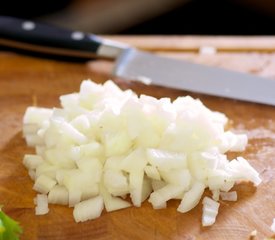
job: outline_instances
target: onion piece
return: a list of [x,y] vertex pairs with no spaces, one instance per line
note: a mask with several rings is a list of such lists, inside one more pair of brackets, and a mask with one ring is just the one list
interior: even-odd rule
[[212,190],[212,196],[213,200],[218,201],[219,201],[220,194],[220,190],[219,189],[217,190]]
[[147,160],[144,149],[142,148],[138,148],[134,150],[121,161],[121,163],[120,168],[125,171],[131,173],[133,172],[144,171],[144,169],[147,164]]
[[208,197],[204,197],[203,202],[202,200],[203,206],[202,223],[203,226],[209,226],[214,224],[216,220],[216,217],[218,213],[218,211],[220,204],[217,202]]
[[142,193],[144,177],[144,171],[133,171],[135,172],[130,172],[129,177],[129,187],[130,195],[133,205],[137,207],[140,207],[142,202]]
[[164,171],[160,171],[161,176],[164,181],[169,184],[180,185],[184,191],[186,191],[190,188],[192,177],[189,170],[187,169],[174,169],[172,170]]
[[48,202],[54,204],[68,205],[69,201],[69,195],[68,191],[64,186],[56,185],[50,191],[48,195]]
[[144,169],[145,172],[147,176],[151,179],[157,180],[161,180],[160,174],[157,168],[154,166],[147,165]]
[[114,195],[115,196],[119,196],[121,195],[128,194],[130,190],[129,189],[129,185],[127,177],[125,176],[121,170],[110,169],[106,169],[103,173],[103,181],[104,185],[110,194]]
[[53,112],[52,109],[35,107],[28,107],[24,115],[23,119],[23,123],[24,125],[31,124],[42,125],[43,121],[47,120],[51,117]]
[[100,193],[103,198],[104,204],[105,207],[107,212],[115,211],[117,210],[126,208],[131,206],[132,205],[128,202],[118,197],[114,197],[110,194],[102,183],[100,185]]
[[56,184],[56,181],[45,175],[40,175],[36,180],[34,185],[33,188],[35,190],[41,193],[47,194]]
[[102,196],[99,195],[99,196],[83,201],[75,205],[73,212],[73,215],[76,222],[83,222],[92,219],[98,218],[101,214],[104,207],[104,202]]
[[233,192],[221,192],[220,195],[222,200],[229,201],[237,201],[237,192],[235,191],[231,191]]
[[36,179],[36,174],[35,170],[30,169],[28,172],[29,175],[32,180],[35,181]]
[[48,200],[47,195],[43,194],[37,194],[36,198],[36,202],[35,200],[37,206],[35,208],[35,214],[38,215],[43,215],[48,213],[49,211],[48,204]]
[[195,207],[199,202],[206,186],[205,185],[204,183],[200,182],[195,182],[189,191],[185,193],[182,199],[180,204],[177,209],[178,211],[184,213],[189,211]]
[[28,135],[32,134],[36,134],[37,132],[40,128],[38,124],[24,124],[23,126],[22,133],[23,131],[23,136],[26,137]]
[[157,190],[162,188],[167,185],[167,183],[161,180],[155,180],[153,179],[151,183],[153,191],[157,191]]
[[175,198],[184,192],[184,187],[180,186],[181,185],[167,184],[167,185],[151,193],[150,197],[148,201],[154,206],[152,207],[157,209],[164,206],[168,200]]
[[152,166],[156,166],[158,169],[163,170],[168,170],[182,168],[186,168],[187,166],[187,162],[185,153],[181,153],[169,151],[158,149],[149,148],[146,153],[147,154],[147,158],[149,162]]
[[37,146],[38,145],[44,145],[44,141],[43,138],[42,138],[35,133],[33,135],[33,133],[31,134],[27,134],[25,137],[26,141],[28,146],[33,147]]
[[247,160],[242,157],[236,157],[238,158],[231,161],[230,161],[227,167],[227,172],[230,173],[231,173],[232,177],[235,181],[240,181],[244,179],[247,179],[254,183],[255,186],[258,186],[261,182],[262,181],[260,177],[259,178],[259,173],[249,164]]
[[23,159],[23,162],[24,166],[30,170],[32,170],[36,169],[39,165],[43,163],[43,158],[41,156],[29,154],[26,154]]

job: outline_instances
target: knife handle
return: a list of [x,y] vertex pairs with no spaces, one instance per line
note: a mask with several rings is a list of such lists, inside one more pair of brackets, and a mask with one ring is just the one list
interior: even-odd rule
[[29,52],[39,53],[52,55],[73,57],[82,58],[92,58],[96,57],[109,58],[116,58],[127,46],[117,42],[101,38],[95,35],[78,31],[74,31],[45,24],[12,17],[0,16],[0,45],[15,49],[23,50]]

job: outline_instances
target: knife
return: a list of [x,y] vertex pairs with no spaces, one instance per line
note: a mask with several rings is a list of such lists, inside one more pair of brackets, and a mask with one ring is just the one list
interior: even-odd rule
[[115,65],[112,74],[123,79],[139,81],[148,84],[152,84],[210,95],[247,101],[275,106],[275,80],[264,78],[242,73],[231,71],[216,67],[211,67],[193,63],[187,61],[158,56],[148,52],[140,51],[128,45],[101,38],[92,34],[69,30],[41,23],[5,16],[0,16],[0,45],[17,49],[60,56],[74,57],[78,57],[86,59],[93,58],[109,58],[115,60]]

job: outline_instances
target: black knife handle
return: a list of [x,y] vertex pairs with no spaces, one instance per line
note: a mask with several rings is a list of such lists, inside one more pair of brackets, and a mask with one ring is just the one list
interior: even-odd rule
[[79,31],[74,31],[45,24],[12,17],[0,16],[0,45],[17,49],[49,54],[77,57],[90,58],[95,57],[116,58],[126,46],[112,41],[103,39],[95,35],[81,32]]

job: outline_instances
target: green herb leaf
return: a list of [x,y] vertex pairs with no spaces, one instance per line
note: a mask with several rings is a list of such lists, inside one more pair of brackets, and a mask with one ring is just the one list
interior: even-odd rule
[[0,240],[19,240],[19,236],[22,232],[22,230],[18,223],[4,213],[0,207]]

